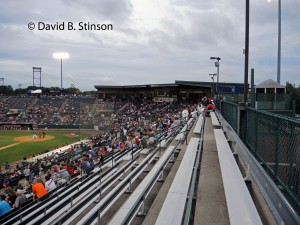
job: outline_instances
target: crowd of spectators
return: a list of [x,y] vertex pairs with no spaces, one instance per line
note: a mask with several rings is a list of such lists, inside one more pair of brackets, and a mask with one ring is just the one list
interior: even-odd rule
[[[12,102],[13,97],[4,98],[3,95],[0,99],[0,122],[5,122],[5,126],[1,124],[0,129],[10,130],[21,129],[27,129],[23,126],[9,126],[10,124],[27,123],[32,123],[38,126],[64,125],[85,126],[92,126],[96,125],[107,129],[109,127],[117,120],[122,120],[128,115],[132,118],[140,120],[146,118],[155,119],[156,115],[160,113],[162,108],[171,107],[171,103],[159,102],[153,102],[146,99],[141,101],[137,99],[123,100],[119,99],[115,101],[111,99],[103,101],[97,100],[93,97],[85,96],[43,96],[39,98],[17,98],[18,100]],[[8,115],[9,110],[15,107],[20,111],[18,113]],[[13,102],[17,102],[20,104],[13,104]],[[114,117],[110,117],[112,113]],[[23,101],[23,104],[19,103]]]
[[21,97],[7,97],[1,96],[0,101],[0,114],[4,114],[8,113],[9,109],[24,109],[30,104],[31,100],[32,99]]
[[[31,157],[24,158],[24,162],[16,164],[14,168],[5,164],[5,173],[1,175],[4,191],[1,198],[8,203],[11,208],[21,207],[26,201],[26,194],[35,198],[42,198],[47,193],[68,182],[77,175],[82,173],[89,174],[94,168],[95,162],[101,162],[107,154],[111,152],[122,151],[134,147],[145,148],[155,145],[160,138],[164,135],[170,135],[175,124],[179,124],[182,110],[186,110],[190,112],[197,110],[197,102],[175,102],[171,104],[163,102],[156,102],[135,100],[124,104],[119,104],[120,110],[107,119],[100,120],[107,129],[106,132],[100,132],[96,135],[93,135],[88,142],[77,145],[72,145],[64,152],[56,152],[40,158],[35,162],[30,163],[26,160]],[[63,110],[73,112],[74,103],[72,99],[65,102],[62,98],[61,105]],[[52,100],[46,99],[47,104],[38,104],[35,109],[35,112],[41,112],[50,106]],[[93,104],[87,103],[83,110],[90,111]],[[54,107],[50,107],[53,113],[59,110],[58,104]],[[89,120],[88,115],[85,119]],[[20,180],[24,181],[22,184]]]
[[[92,115],[92,108],[95,102],[95,98],[91,96],[41,96],[40,98],[26,97],[9,97],[1,96],[0,101],[0,122],[7,123],[15,124],[20,123],[33,123],[39,125],[77,125],[81,123],[92,125],[94,121],[91,119],[87,120],[85,119],[88,115]],[[14,125],[13,127],[0,127],[0,129],[16,129]],[[16,113],[9,113],[13,108]],[[24,127],[20,127],[24,129],[27,129]],[[84,115],[86,116],[79,116]]]

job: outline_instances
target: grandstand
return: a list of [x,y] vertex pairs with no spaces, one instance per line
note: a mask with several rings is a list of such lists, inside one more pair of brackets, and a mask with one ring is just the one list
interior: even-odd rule
[[[21,124],[24,118],[26,123],[53,128],[64,126],[84,126],[92,128],[96,125],[102,132],[84,142],[75,144],[55,153],[46,153],[32,160],[42,165],[45,173],[57,165],[61,166],[71,162],[78,169],[71,179],[52,191],[43,200],[32,200],[32,194],[28,193],[29,201],[20,209],[14,210],[0,217],[0,224],[299,224],[299,185],[298,159],[292,159],[286,154],[280,154],[288,161],[277,166],[278,171],[282,171],[284,166],[289,168],[283,173],[292,175],[294,179],[284,183],[284,177],[274,177],[269,167],[276,168],[270,158],[263,159],[267,155],[254,149],[261,141],[256,142],[250,134],[246,133],[248,142],[247,146],[243,143],[245,124],[233,120],[243,120],[244,110],[248,110],[248,115],[254,120],[255,109],[248,109],[241,105],[238,113],[227,113],[228,107],[234,107],[232,102],[217,102],[221,111],[211,112],[210,117],[205,117],[199,101],[204,95],[213,97],[207,83],[195,84],[182,81],[167,85],[149,85],[117,87],[94,86],[99,90],[99,98],[68,96],[31,98],[25,102],[23,113],[7,115],[12,106],[9,97],[1,98],[3,122],[0,126]],[[289,140],[296,143],[298,139],[297,122],[288,119],[285,131],[290,133],[296,131],[295,136]],[[266,131],[269,119],[260,119],[260,132]],[[86,170],[83,166],[86,157],[92,159],[94,166]],[[254,133],[255,121],[248,125]],[[184,110],[188,111],[189,116],[185,118]],[[32,169],[37,176],[39,170]],[[25,178],[21,175],[16,181]],[[289,148],[294,151],[295,145]],[[274,164],[282,161],[277,159]],[[236,133],[241,133],[242,139]],[[252,151],[259,153],[258,157]],[[250,146],[251,152],[246,148]]]

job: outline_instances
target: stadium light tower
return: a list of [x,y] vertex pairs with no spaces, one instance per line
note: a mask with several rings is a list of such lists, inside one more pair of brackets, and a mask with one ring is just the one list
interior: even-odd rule
[[[278,48],[277,65],[277,83],[280,83],[281,66],[281,0],[277,0],[278,2]],[[269,4],[272,0],[268,0]]]
[[63,59],[67,59],[69,58],[69,54],[65,52],[60,52],[56,53],[53,53],[53,58],[58,59],[62,60],[61,61],[61,89],[63,89],[63,83],[62,68],[62,61]]

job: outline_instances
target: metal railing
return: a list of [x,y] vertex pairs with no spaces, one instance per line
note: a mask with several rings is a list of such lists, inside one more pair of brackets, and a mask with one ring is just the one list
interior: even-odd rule
[[[265,110],[292,110],[292,99],[291,94],[285,93],[250,93],[248,96],[248,102],[251,102],[250,97],[252,96],[254,103],[251,107],[258,109]],[[229,93],[221,93],[219,97],[221,101],[231,102],[236,104],[244,101],[243,98],[243,94]]]
[[246,141],[246,145],[268,173],[271,178],[289,201],[294,207],[299,214],[300,212],[300,147],[300,122],[290,117],[286,117],[281,115],[263,111],[255,110],[251,108],[247,108],[247,120]]
[[234,103],[225,101],[222,101],[221,103],[221,107],[220,112],[221,110],[222,115],[226,120],[232,127],[237,133],[238,119],[237,121],[238,115],[238,105]]
[[245,138],[244,142],[251,152],[268,174],[278,188],[298,213],[300,213],[300,147],[300,121],[293,118],[285,116],[281,114],[277,114],[266,111],[258,110],[250,107],[246,107],[246,117],[244,121],[239,121],[239,117],[240,109],[238,105],[230,102],[221,101],[221,113],[224,118],[236,132],[241,123],[245,124]]
[[272,180],[268,174],[254,156],[249,150],[233,129],[223,117],[219,114],[223,128],[227,135],[228,139],[236,143],[236,152],[239,156],[239,157],[247,167],[252,178],[255,182],[267,203],[270,209],[278,224],[291,224],[296,225],[300,224],[300,217],[291,206],[288,202],[285,197],[279,189]]

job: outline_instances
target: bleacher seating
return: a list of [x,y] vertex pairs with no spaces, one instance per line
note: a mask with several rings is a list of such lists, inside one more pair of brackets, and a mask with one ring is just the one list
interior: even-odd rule
[[231,150],[222,129],[214,129],[214,131],[219,159],[221,170],[222,177],[226,200],[230,223],[232,225],[257,225],[262,224],[262,222],[253,201],[247,188],[238,166],[235,160]]
[[203,114],[200,114],[196,122],[196,124],[194,128],[193,133],[198,134],[202,133],[201,132],[201,128],[204,122],[204,119]]
[[142,182],[134,191],[126,202],[124,203],[116,214],[113,218],[113,219],[108,223],[112,225],[119,224],[123,224],[127,221],[129,221],[129,217],[132,216],[132,209],[134,208],[138,208],[135,206],[139,205],[151,188],[152,185],[153,187],[153,182],[157,180],[161,171],[161,170],[166,164],[170,160],[171,156],[175,150],[175,146],[169,146],[165,153],[163,155],[159,160],[153,167],[152,169]]
[[[171,112],[168,107],[168,103],[137,103],[133,112],[128,112],[132,120],[127,120],[126,115],[124,121],[120,121],[120,115],[124,115],[117,113],[112,130],[109,134],[115,140],[116,136],[113,132],[120,131],[126,125],[129,133],[134,136],[137,135],[140,137],[147,136],[155,137],[156,132],[161,132],[158,139],[162,138],[162,133],[168,135],[164,147],[176,136],[172,132],[180,129],[180,126],[172,127],[174,119],[178,120],[177,115],[179,109],[175,109]],[[93,98],[87,99],[73,98],[71,99],[63,97],[46,97],[42,96],[40,99],[36,99],[31,105],[33,108],[26,112],[31,116],[30,121],[36,121],[41,125],[45,124],[49,125],[53,124],[74,123],[78,117],[67,117],[77,112],[76,108],[80,103],[80,114],[89,114],[95,107]],[[71,196],[72,191],[79,188],[71,188],[75,179],[69,183],[64,187],[59,187],[55,192],[51,192],[46,199],[38,203],[31,201],[25,207],[20,210],[14,210],[10,219],[0,221],[1,224],[10,224],[17,223],[22,218],[23,222],[27,224],[37,224],[44,221],[51,220],[50,217],[56,217],[59,210],[65,209],[74,203],[72,198],[62,193],[67,193]],[[53,159],[42,159],[47,163],[44,168],[47,172],[54,165],[64,162],[69,161],[70,157],[73,156],[71,152],[63,152],[65,153],[53,155]],[[83,175],[81,180],[85,194],[81,193],[83,200],[87,195],[88,178],[85,180]],[[185,126],[184,132],[189,131],[188,127],[192,126],[192,117]],[[88,192],[96,195],[99,188],[91,187]],[[187,104],[180,104],[180,107],[185,108]],[[85,115],[86,120],[90,124],[89,117]],[[161,128],[157,125],[163,125]],[[92,114],[90,118],[94,118]],[[111,139],[108,143],[112,143]],[[168,116],[165,115],[168,111]],[[153,119],[153,124],[150,123]],[[156,147],[157,142],[154,142]],[[136,106],[140,107],[138,110]],[[121,136],[118,138],[125,138]],[[36,173],[39,171],[35,169]],[[67,191],[60,191],[64,189]],[[78,198],[79,194],[75,196]],[[78,182],[76,178],[76,183]]]
[[181,224],[182,218],[184,211],[186,202],[188,197],[188,193],[190,182],[192,175],[194,164],[196,158],[196,154],[198,149],[198,145],[200,140],[199,138],[191,138],[191,139],[186,150],[186,152],[182,160],[175,177],[169,190],[167,196],[161,209],[158,217],[156,221],[156,225],[165,224]]
[[212,120],[212,124],[214,128],[221,128],[221,126],[215,113],[216,112],[210,112],[211,120]]

